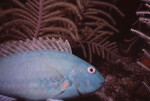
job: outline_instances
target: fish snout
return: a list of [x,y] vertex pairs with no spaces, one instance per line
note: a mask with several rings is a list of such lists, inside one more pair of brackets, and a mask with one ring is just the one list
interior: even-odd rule
[[103,76],[101,75],[99,75],[97,79],[98,84],[99,88],[103,87],[105,82],[105,80]]

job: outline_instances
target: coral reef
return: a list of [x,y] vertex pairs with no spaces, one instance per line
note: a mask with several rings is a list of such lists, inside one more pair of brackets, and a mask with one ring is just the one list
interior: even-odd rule
[[[103,88],[95,93],[97,95],[90,95],[86,98],[72,99],[78,101],[101,101],[121,101],[119,100],[128,101],[150,101],[150,35],[149,31],[150,27],[150,0],[141,0],[140,5],[136,12],[138,19],[139,20],[135,21],[136,17],[132,17],[135,22],[132,26],[124,22],[123,23],[124,19],[128,20],[128,14],[124,14],[118,9],[122,6],[116,7],[122,2],[129,1],[127,0],[74,0],[12,0],[8,0],[8,2],[2,0],[0,4],[0,43],[4,43],[9,41],[20,42],[17,40],[37,39],[41,37],[46,40],[46,38],[53,38],[51,37],[66,39],[70,42],[72,47],[73,53],[81,57],[90,62],[100,70],[105,78],[106,83]],[[136,4],[134,0],[133,1],[129,0],[131,4],[131,7]],[[127,4],[124,4],[126,9],[130,9]],[[128,31],[128,27],[130,28],[130,32]],[[125,29],[125,34],[122,33]]]

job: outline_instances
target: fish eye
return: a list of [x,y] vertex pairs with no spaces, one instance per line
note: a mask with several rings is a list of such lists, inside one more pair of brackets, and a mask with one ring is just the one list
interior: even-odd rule
[[87,71],[92,74],[95,73],[95,68],[91,67],[89,67],[88,66]]

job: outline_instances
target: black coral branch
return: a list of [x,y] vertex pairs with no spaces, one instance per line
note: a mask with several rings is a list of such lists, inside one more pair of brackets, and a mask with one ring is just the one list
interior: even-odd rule
[[[143,41],[144,45],[146,42],[146,46],[147,44],[149,48],[150,44],[150,36],[149,32],[150,26],[150,19],[149,17],[150,13],[149,9],[150,11],[150,2],[147,0],[140,0],[144,2],[141,6],[136,13],[137,17],[138,15],[138,19],[134,24],[133,28],[130,29],[130,30],[135,36],[128,41],[130,43],[128,49],[127,48],[126,53],[129,53],[131,50],[131,46],[132,48],[135,44],[136,43],[140,40],[139,39]],[[147,10],[141,10],[145,8]],[[135,27],[138,26],[137,28]]]
[[[102,57],[102,58],[109,59],[109,58],[114,56],[118,52],[117,47],[115,42],[111,43],[107,41],[102,43],[102,42],[97,43],[87,42],[82,41],[80,42],[79,42],[83,51],[85,57],[87,57],[87,53],[86,55],[87,52],[90,60],[88,61],[92,62],[92,55],[93,53],[98,55]],[[88,48],[86,51],[84,45],[86,44]]]
[[[63,11],[62,9],[69,8],[71,12],[75,13],[80,19],[81,17],[81,15],[80,15],[78,10],[75,5],[65,2],[58,1],[60,2],[53,2],[50,0],[32,0],[34,1],[28,0],[25,5],[18,0],[13,0],[15,4],[17,4],[20,8],[9,9],[2,12],[0,15],[1,18],[6,16],[6,15],[10,14],[15,17],[10,22],[6,22],[1,26],[0,27],[0,31],[4,31],[6,27],[10,32],[12,30],[9,30],[10,27],[17,27],[16,32],[23,33],[24,33],[29,36],[27,37],[29,38],[33,38],[31,37],[38,38],[41,34],[45,34],[45,28],[47,33],[54,32],[52,33],[61,32],[66,32],[68,33],[70,31],[65,31],[69,28],[67,27],[70,26],[74,29],[71,33],[76,34],[71,36],[77,37],[77,28],[73,21],[64,17],[62,17]],[[58,23],[66,24],[68,26],[61,26],[60,24],[60,28],[56,28],[56,27],[58,24]],[[24,30],[24,27],[26,27],[26,30]],[[22,29],[22,32],[20,32],[20,29]],[[27,32],[30,32],[30,34],[27,34]],[[55,10],[55,9],[59,9],[60,10]],[[48,29],[50,30],[47,30]],[[26,31],[27,30],[29,31]]]
[[[0,19],[4,19],[5,17],[10,15],[12,17],[11,20],[7,20],[3,22],[0,26],[0,33],[0,38],[5,38],[9,37],[12,39],[20,40],[42,37],[44,38],[49,37],[61,37],[69,40],[72,45],[73,48],[79,47],[83,50],[84,54],[85,57],[89,57],[90,61],[92,61],[92,54],[94,53],[99,55],[107,59],[117,52],[117,47],[115,42],[109,41],[109,38],[115,33],[119,32],[119,31],[116,27],[115,29],[116,22],[112,16],[111,17],[110,11],[103,9],[103,7],[107,8],[111,8],[115,11],[122,16],[124,16],[122,12],[115,6],[109,3],[101,1],[95,0],[72,0],[74,1],[66,0],[29,0],[24,4],[18,0],[13,0],[13,1],[19,8],[6,9],[6,10],[0,12]],[[6,33],[3,35],[1,35],[2,33]]]

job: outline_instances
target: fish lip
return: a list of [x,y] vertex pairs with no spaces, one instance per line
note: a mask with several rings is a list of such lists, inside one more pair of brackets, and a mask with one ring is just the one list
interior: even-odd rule
[[98,91],[104,86],[105,82],[101,83],[98,84],[102,86],[98,87],[98,89],[93,92],[97,92]]
[[101,83],[99,83],[100,87],[97,89],[99,90],[104,86],[105,82]]
[[[80,94],[78,95],[83,95],[80,91],[76,83],[74,81],[73,84],[74,84],[76,88],[78,93]],[[95,91],[93,92],[97,92],[98,91],[104,86],[105,82],[101,83],[98,84],[102,85]],[[92,92],[89,94],[85,94],[88,95],[92,94]]]
[[105,83],[105,82],[101,83],[100,83],[103,87]]
[[98,91],[104,86],[105,82],[101,83],[98,84],[101,85],[96,91],[97,92]]

